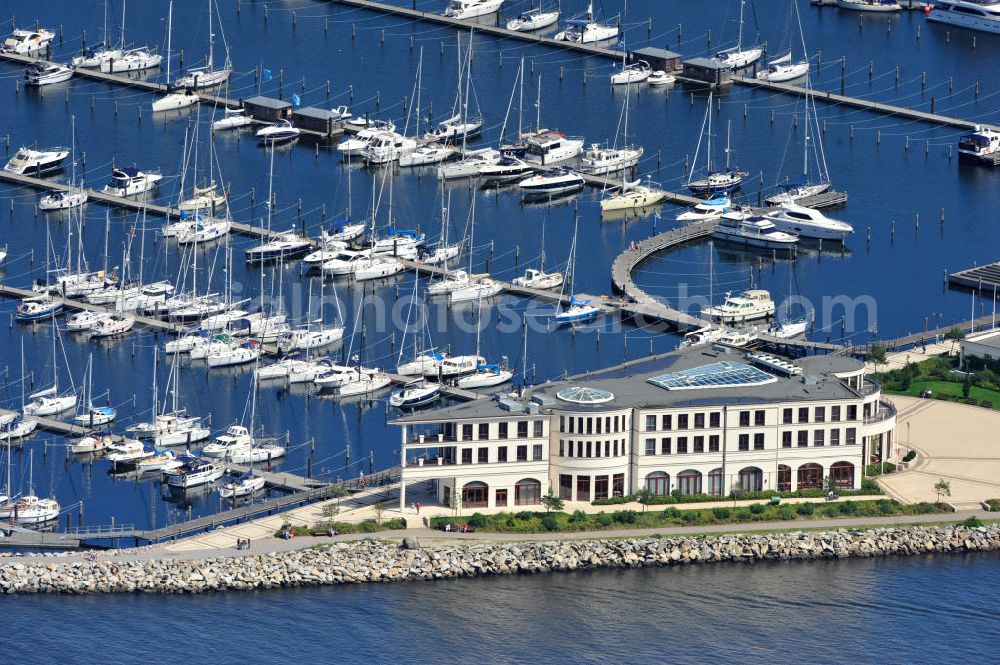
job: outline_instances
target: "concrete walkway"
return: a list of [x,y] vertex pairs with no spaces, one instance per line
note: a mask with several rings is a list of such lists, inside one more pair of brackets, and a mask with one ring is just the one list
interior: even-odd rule
[[902,368],[909,363],[917,363],[935,357],[946,357],[956,355],[958,350],[958,344],[948,340],[932,344],[928,344],[926,348],[918,347],[914,349],[886,354],[886,363],[879,364],[877,368],[873,362],[867,362],[866,367],[866,372],[885,372]]

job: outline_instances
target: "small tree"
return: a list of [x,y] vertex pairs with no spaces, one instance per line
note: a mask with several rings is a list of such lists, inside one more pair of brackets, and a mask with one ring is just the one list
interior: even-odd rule
[[941,502],[942,497],[950,497],[951,495],[950,483],[942,478],[934,485],[934,490],[937,496],[937,503]]
[[734,508],[736,507],[738,502],[742,497],[744,491],[742,483],[738,480],[734,480],[731,485],[730,490],[730,496],[734,502]]
[[461,503],[459,493],[457,488],[450,493],[449,502],[449,506],[452,510],[455,516],[457,517],[459,513],[461,507]]
[[551,488],[550,488],[546,494],[541,497],[541,502],[547,512],[561,511],[564,507],[565,503],[563,499],[556,495]]
[[956,326],[951,328],[944,336],[945,339],[952,341],[950,353],[953,354],[955,349],[955,344],[965,338],[967,334],[962,329]]
[[874,343],[870,348],[869,353],[869,357],[873,363],[877,373],[879,365],[883,365],[887,363],[886,353],[886,347],[881,343]]
[[968,399],[970,395],[972,383],[971,378],[971,374],[967,372],[964,376],[962,386],[962,390],[963,398]]
[[652,501],[654,496],[652,491],[649,487],[644,485],[635,493],[636,500],[643,505],[643,511],[645,512],[648,506]]
[[385,507],[383,500],[377,500],[372,506],[375,513],[376,519],[376,523],[381,526],[382,523],[382,515]]
[[833,475],[828,475],[824,480],[824,484],[825,490],[829,493],[836,494],[838,487],[835,479]]

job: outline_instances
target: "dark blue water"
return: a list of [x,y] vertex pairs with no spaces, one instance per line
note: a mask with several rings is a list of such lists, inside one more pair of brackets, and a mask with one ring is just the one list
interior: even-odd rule
[[[943,662],[958,656],[970,664],[996,661],[989,649],[1000,637],[996,621],[1000,606],[993,590],[1000,579],[996,554],[945,557],[693,567],[680,569],[603,572],[440,582],[179,597],[117,596],[20,598],[7,614],[0,644],[22,662],[91,663],[98,647],[117,663],[197,661],[273,663],[360,660],[371,662],[744,662]],[[80,642],[80,627],[86,626],[88,641]]]

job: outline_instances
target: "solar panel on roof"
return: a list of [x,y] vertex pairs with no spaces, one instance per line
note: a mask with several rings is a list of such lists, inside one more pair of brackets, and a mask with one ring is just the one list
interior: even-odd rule
[[667,390],[719,388],[750,386],[774,382],[778,379],[756,367],[741,363],[725,361],[703,365],[698,367],[665,374],[651,378],[649,382]]

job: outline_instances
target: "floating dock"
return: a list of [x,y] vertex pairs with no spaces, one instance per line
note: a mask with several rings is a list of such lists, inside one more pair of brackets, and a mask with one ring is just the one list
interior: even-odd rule
[[981,266],[977,266],[952,273],[948,277],[948,285],[970,289],[988,294],[996,294],[1000,285],[1000,261]]

